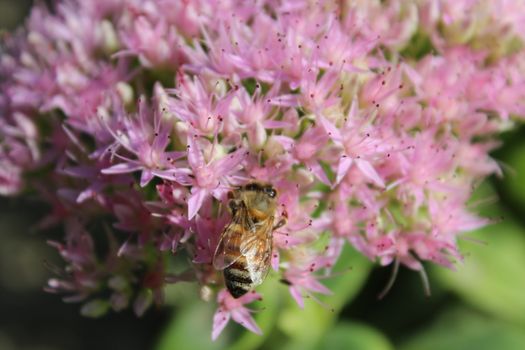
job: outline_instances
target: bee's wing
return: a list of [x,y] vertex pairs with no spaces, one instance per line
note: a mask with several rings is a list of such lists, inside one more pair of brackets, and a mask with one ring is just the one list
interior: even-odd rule
[[242,256],[240,249],[243,239],[247,234],[247,227],[249,227],[247,221],[247,211],[245,207],[241,206],[237,211],[229,224],[227,225],[222,234],[214,254],[213,263],[214,268],[218,270],[222,270],[230,266]]
[[258,261],[258,263],[253,265],[253,269],[256,274],[251,276],[254,284],[261,284],[268,272],[271,260],[272,248],[273,217],[270,217],[256,229],[255,229],[253,233],[248,233],[248,236],[244,238],[240,246],[240,253],[245,256],[248,262]]

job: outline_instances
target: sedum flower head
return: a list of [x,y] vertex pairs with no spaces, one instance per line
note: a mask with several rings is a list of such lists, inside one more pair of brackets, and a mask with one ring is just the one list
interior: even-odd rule
[[[465,206],[473,187],[483,178],[501,171],[488,152],[496,146],[495,136],[525,114],[523,31],[519,6],[509,1],[346,1],[331,3],[308,1],[165,1],[147,0],[81,1],[59,1],[51,9],[37,3],[23,28],[3,38],[0,63],[0,194],[9,195],[36,190],[52,207],[41,227],[64,223],[64,242],[49,242],[59,251],[67,266],[48,282],[47,290],[66,294],[66,299],[83,303],[82,313],[93,316],[130,307],[140,316],[152,303],[162,304],[164,284],[191,281],[217,292],[218,308],[213,321],[212,339],[217,338],[230,319],[257,333],[261,333],[245,305],[260,297],[255,291],[235,300],[225,289],[211,262],[220,234],[231,217],[225,210],[229,190],[255,180],[270,183],[279,191],[277,216],[288,215],[288,223],[273,233],[272,267],[288,286],[292,298],[302,307],[304,295],[331,294],[318,277],[329,273],[347,243],[381,265],[400,264],[422,272],[425,260],[449,267],[462,258],[456,243],[462,233],[487,224]],[[188,264],[171,272],[169,260],[180,255]],[[315,243],[328,234],[328,244],[322,249]],[[501,48],[491,44],[501,38]],[[97,243],[109,248],[95,249]]]

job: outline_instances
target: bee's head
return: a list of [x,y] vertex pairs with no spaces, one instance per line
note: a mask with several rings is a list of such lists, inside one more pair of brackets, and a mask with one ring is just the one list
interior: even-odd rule
[[268,184],[262,184],[254,182],[244,185],[243,189],[246,191],[251,191],[260,193],[264,193],[266,195],[271,198],[275,198],[277,196],[277,192],[272,185]]
[[244,199],[249,206],[250,207],[258,210],[264,212],[272,211],[275,210],[276,204],[277,191],[272,185],[253,182],[242,187],[241,189],[244,194]]

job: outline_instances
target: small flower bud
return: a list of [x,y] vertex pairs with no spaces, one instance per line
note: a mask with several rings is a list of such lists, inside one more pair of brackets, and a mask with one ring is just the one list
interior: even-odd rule
[[110,307],[110,303],[108,301],[100,299],[95,299],[83,305],[80,311],[81,315],[88,317],[96,318],[99,317],[103,316],[108,311]]

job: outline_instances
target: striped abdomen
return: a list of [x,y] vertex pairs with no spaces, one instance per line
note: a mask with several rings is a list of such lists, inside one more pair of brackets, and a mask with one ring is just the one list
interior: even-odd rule
[[223,273],[226,287],[230,293],[234,298],[238,298],[245,294],[253,288],[254,284],[250,276],[250,273],[248,269],[246,260],[243,256],[230,266],[224,269]]

